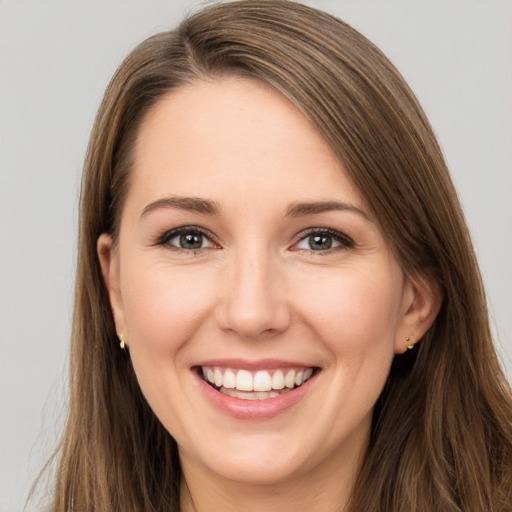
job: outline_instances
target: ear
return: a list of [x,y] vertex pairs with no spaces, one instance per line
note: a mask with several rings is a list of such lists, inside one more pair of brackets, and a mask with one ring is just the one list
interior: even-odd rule
[[120,269],[119,252],[117,246],[114,246],[111,236],[104,233],[98,238],[97,245],[97,250],[103,277],[108,294],[116,328],[118,335],[123,335],[127,337],[124,308],[120,286]]
[[395,353],[400,354],[405,352],[409,346],[416,344],[424,335],[431,326],[438,314],[441,307],[443,298],[441,290],[438,283],[425,277],[416,276],[414,277],[406,277],[404,289],[402,308],[402,316],[397,331],[397,338],[395,341]]

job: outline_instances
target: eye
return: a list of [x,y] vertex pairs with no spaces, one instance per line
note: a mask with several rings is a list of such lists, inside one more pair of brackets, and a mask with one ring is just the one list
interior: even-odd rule
[[327,229],[318,229],[311,231],[305,236],[304,235],[294,247],[294,249],[325,252],[325,251],[342,249],[352,247],[354,246],[353,241],[347,236],[335,230]]
[[202,249],[216,247],[209,236],[208,236],[202,231],[194,227],[182,227],[164,233],[158,240],[156,245],[166,245],[178,249],[194,251],[197,251]]

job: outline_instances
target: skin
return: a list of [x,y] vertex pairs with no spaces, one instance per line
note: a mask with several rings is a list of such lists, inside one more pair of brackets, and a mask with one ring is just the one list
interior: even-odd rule
[[[281,95],[254,81],[234,77],[196,83],[171,92],[152,109],[142,123],[134,152],[133,179],[122,211],[119,240],[114,246],[108,234],[98,239],[98,250],[117,328],[126,340],[140,386],[152,409],[178,443],[183,471],[182,510],[268,511],[342,511],[367,444],[373,407],[384,385],[394,355],[406,351],[408,336],[418,341],[432,323],[440,302],[429,283],[407,280],[361,196],[328,146],[306,118]],[[202,393],[192,366],[202,360],[223,357],[256,361],[265,358],[297,361],[320,369],[302,400],[275,418],[251,421],[232,417],[217,409]],[[206,232],[201,250],[179,248],[180,238],[171,231],[182,226],[194,226]],[[219,212],[208,213],[156,202],[168,198],[197,198],[215,203]],[[326,202],[343,203],[347,208],[290,215],[290,208],[300,202]],[[337,231],[336,237],[323,233],[334,245],[329,249],[311,250],[311,232],[323,228]]]

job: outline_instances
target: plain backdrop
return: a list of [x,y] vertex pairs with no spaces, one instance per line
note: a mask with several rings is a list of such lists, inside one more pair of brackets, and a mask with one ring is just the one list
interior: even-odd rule
[[[188,0],[56,1],[3,0],[0,4],[0,413],[0,512],[21,512],[31,482],[56,445],[66,403],[67,360],[72,308],[79,178],[92,122],[104,89],[117,65],[134,45],[155,32],[174,26],[180,18],[200,3]],[[508,0],[383,0],[316,0],[307,3],[337,14],[378,44],[403,73],[424,106],[443,147],[472,231],[488,292],[499,351],[508,373],[512,374],[512,36],[512,2]]]

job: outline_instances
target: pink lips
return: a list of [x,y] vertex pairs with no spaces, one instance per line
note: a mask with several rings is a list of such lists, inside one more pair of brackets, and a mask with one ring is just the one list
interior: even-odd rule
[[269,359],[253,362],[236,359],[216,359],[201,362],[193,367],[194,374],[196,374],[200,390],[211,404],[220,411],[234,418],[244,420],[265,420],[273,418],[283,413],[301,401],[312,386],[316,376],[315,374],[301,386],[275,397],[261,400],[247,400],[226,395],[203,380],[200,375],[200,367],[206,366],[211,367],[215,366],[240,370],[256,371],[298,367],[305,367],[304,363]]
[[250,371],[254,371],[268,369],[273,369],[291,367],[301,367],[308,366],[301,362],[286,361],[275,359],[263,359],[256,361],[250,361],[242,359],[209,359],[197,363],[195,366],[212,366],[229,367],[239,369],[244,369]]

